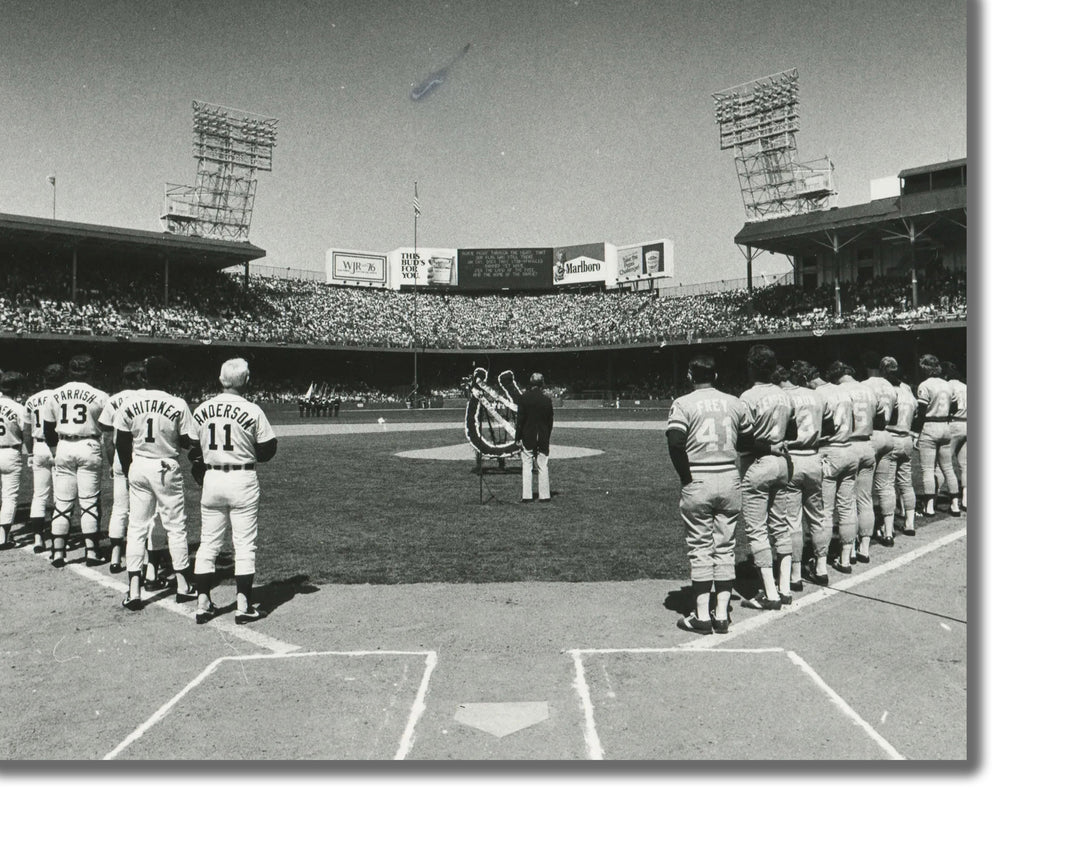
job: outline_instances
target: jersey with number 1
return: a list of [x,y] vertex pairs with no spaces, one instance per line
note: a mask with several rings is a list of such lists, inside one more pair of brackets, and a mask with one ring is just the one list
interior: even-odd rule
[[735,446],[737,435],[748,432],[751,424],[749,410],[743,401],[709,386],[677,398],[670,409],[667,430],[678,430],[687,434],[686,452],[692,471],[718,471],[734,469],[737,461]]
[[195,409],[193,416],[204,461],[208,465],[244,465],[256,462],[255,445],[273,440],[275,435],[262,409],[256,404],[236,394],[222,393],[204,402]]
[[132,433],[132,457],[156,459],[176,459],[181,451],[181,438],[186,435],[193,443],[199,438],[190,409],[184,400],[157,389],[144,389],[132,393],[119,410],[115,420],[115,426],[118,432]]
[[24,420],[26,416],[25,407],[14,399],[4,396],[0,396],[0,448],[21,448],[23,444],[23,432]]
[[31,428],[31,435],[36,440],[43,440],[44,436],[42,416],[44,405],[55,395],[56,389],[44,389],[29,397],[25,403],[26,415],[24,421],[25,425]]
[[103,392],[85,383],[74,381],[61,386],[42,408],[42,421],[50,421],[55,423],[57,433],[62,436],[73,437],[100,438],[102,432],[99,422],[100,416],[108,400],[108,396]]

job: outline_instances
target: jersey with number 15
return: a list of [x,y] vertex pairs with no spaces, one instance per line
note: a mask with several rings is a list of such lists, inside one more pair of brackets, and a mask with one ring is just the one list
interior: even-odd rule
[[735,447],[737,436],[749,432],[751,425],[749,408],[743,401],[713,388],[701,388],[674,400],[670,412],[666,430],[680,430],[687,434],[686,451],[691,469],[702,471],[717,471],[734,468],[738,457]]
[[275,435],[262,409],[256,404],[236,394],[222,393],[204,402],[196,408],[193,414],[204,462],[208,465],[244,465],[256,462],[255,444],[269,442]]

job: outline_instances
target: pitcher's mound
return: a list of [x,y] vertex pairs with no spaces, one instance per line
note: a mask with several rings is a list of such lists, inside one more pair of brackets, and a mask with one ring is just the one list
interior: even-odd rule
[[[398,452],[395,456],[410,459],[465,461],[475,462],[475,451],[469,443],[458,443],[453,445],[433,448]],[[553,460],[559,460],[599,455],[605,452],[599,450],[572,446],[552,445],[549,457]]]

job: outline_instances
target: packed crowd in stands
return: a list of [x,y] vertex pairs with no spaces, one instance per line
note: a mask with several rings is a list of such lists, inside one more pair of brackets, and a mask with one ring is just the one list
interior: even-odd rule
[[172,285],[166,306],[161,282],[135,273],[108,278],[92,273],[80,273],[78,299],[72,302],[68,272],[15,267],[0,275],[0,331],[243,342],[265,342],[381,348],[423,347],[441,349],[497,348],[506,349],[605,346],[734,337],[777,332],[818,332],[837,328],[895,326],[966,319],[966,280],[963,270],[937,273],[919,282],[919,307],[913,307],[910,280],[900,276],[841,286],[842,317],[835,316],[833,291],[828,286],[810,290],[790,285],[671,298],[649,293],[565,293],[529,296],[419,294],[330,287],[311,281],[253,276],[246,287],[240,275],[213,274]]

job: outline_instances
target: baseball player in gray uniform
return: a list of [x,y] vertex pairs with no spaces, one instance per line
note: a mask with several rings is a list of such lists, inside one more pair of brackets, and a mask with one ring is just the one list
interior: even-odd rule
[[255,464],[268,462],[276,453],[277,439],[262,409],[240,395],[250,378],[248,363],[242,358],[227,360],[222,366],[219,379],[224,391],[199,405],[193,415],[200,443],[193,451],[193,475],[201,484],[201,540],[195,563],[195,582],[198,595],[197,624],[204,624],[218,612],[210,597],[214,576],[216,558],[225,540],[226,528],[231,525],[237,595],[235,621],[240,624],[257,620],[264,614],[252,604],[257,532],[257,520],[260,491]]
[[42,407],[42,418],[45,440],[53,454],[54,514],[52,524],[53,543],[52,566],[59,568],[66,564],[67,536],[71,528],[75,506],[79,507],[79,522],[83,536],[87,563],[99,563],[95,540],[99,529],[100,483],[102,467],[101,427],[98,421],[109,396],[85,381],[93,380],[93,360],[87,355],[77,355],[70,360],[68,373],[71,380],[58,388]]
[[935,463],[940,468],[944,478],[944,488],[951,501],[949,511],[954,516],[962,515],[959,505],[959,487],[953,463],[952,441],[949,423],[950,416],[955,412],[955,399],[953,387],[941,377],[942,370],[938,358],[930,353],[921,357],[919,363],[924,379],[915,393],[918,405],[918,424],[922,425],[916,445],[919,457],[924,501],[924,515],[931,516],[935,513]]
[[23,432],[26,410],[14,397],[22,383],[22,376],[15,372],[6,372],[0,378],[0,549],[12,548],[11,529],[15,515],[22,472],[22,454],[25,442]]
[[126,545],[126,566],[130,589],[122,604],[125,608],[134,611],[141,607],[141,575],[147,540],[155,511],[160,515],[166,532],[173,561],[177,566],[177,601],[190,600],[194,597],[187,582],[186,568],[188,553],[183,477],[178,459],[180,451],[195,446],[198,436],[190,409],[185,401],[165,391],[172,378],[172,364],[164,357],[151,357],[145,363],[146,388],[132,392],[123,403],[116,418],[116,450],[130,493],[130,514]]
[[27,441],[28,465],[33,472],[33,492],[29,515],[29,527],[34,536],[34,553],[42,553],[51,548],[51,530],[45,522],[49,502],[52,497],[52,484],[53,464],[52,453],[46,443],[41,415],[45,404],[65,381],[65,368],[59,364],[49,364],[44,371],[44,380],[46,388],[30,396],[25,403],[24,437]]
[[857,467],[855,489],[857,521],[857,544],[848,565],[858,562],[866,563],[870,562],[869,547],[875,526],[873,504],[873,476],[876,464],[876,456],[871,440],[874,428],[874,417],[878,405],[874,390],[866,384],[856,381],[853,375],[855,369],[844,363],[842,373],[835,373],[835,364],[830,369],[829,378],[850,401],[852,412],[851,448],[857,459]]
[[967,388],[959,368],[952,362],[942,362],[943,376],[952,388],[954,399],[953,410],[949,420],[951,445],[958,474],[960,497],[960,507],[962,511],[967,511]]
[[[834,568],[843,573],[850,573],[852,569],[850,562],[854,548],[857,526],[855,496],[855,486],[859,460],[851,447],[851,433],[853,425],[852,407],[849,396],[832,383],[811,372],[810,385],[823,396],[824,408],[821,439],[819,443],[823,469],[822,492],[825,525],[831,529],[835,511],[841,549]],[[819,565],[806,576],[812,582],[827,586],[829,579],[827,572],[822,572]],[[839,375],[848,367],[836,361],[829,369],[829,375]]]

